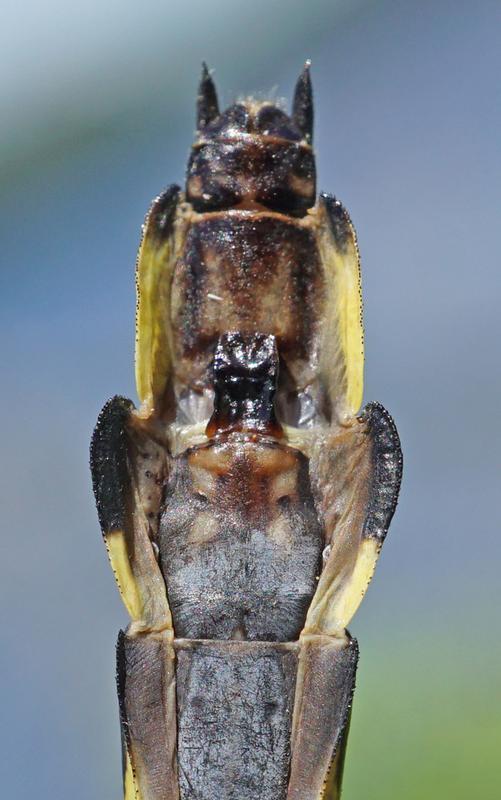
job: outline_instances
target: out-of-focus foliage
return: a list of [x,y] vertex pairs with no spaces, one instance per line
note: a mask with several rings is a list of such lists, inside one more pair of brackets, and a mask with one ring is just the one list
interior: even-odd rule
[[369,645],[369,636],[365,636],[353,712],[344,786],[346,800],[445,800],[469,800],[473,797],[495,799],[499,794],[499,766],[498,755],[501,745],[501,725],[499,716],[499,667],[501,648],[488,643],[485,634],[474,631],[459,633],[457,624],[453,626],[455,632],[444,635],[433,625],[425,634],[414,637],[412,631],[393,631],[384,649],[376,644],[379,637],[372,631],[372,650]]
[[312,57],[317,106],[316,136],[321,188],[336,193],[349,208],[358,231],[362,253],[367,347],[366,398],[381,400],[397,419],[406,460],[402,498],[373,584],[351,628],[361,646],[361,663],[346,767],[345,800],[493,800],[499,796],[500,700],[498,594],[499,533],[497,399],[499,395],[499,202],[501,110],[495,102],[501,68],[499,3],[444,0],[333,3],[326,0],[235,3],[94,2],[50,2],[5,5],[0,36],[2,101],[0,215],[2,249],[0,334],[3,345],[1,497],[3,538],[0,587],[3,621],[2,792],[15,800],[119,797],[119,742],[114,683],[114,635],[125,620],[100,539],[87,468],[88,439],[100,405],[116,391],[134,397],[133,371],[134,261],[142,218],[152,197],[171,181],[181,181],[194,125],[194,100],[201,59],[214,66],[223,101],[256,89],[288,95],[305,57]]

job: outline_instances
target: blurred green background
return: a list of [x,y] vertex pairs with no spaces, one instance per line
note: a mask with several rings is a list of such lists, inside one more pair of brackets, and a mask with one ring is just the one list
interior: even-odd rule
[[181,182],[194,126],[194,102],[201,59],[211,64],[224,102],[254,90],[289,96],[304,59],[312,58],[316,101],[316,140],[321,188],[335,193],[350,208],[362,250],[367,347],[366,398],[384,402],[398,422],[406,456],[402,498],[374,582],[350,630],[360,642],[361,658],[345,777],[345,800],[493,800],[501,796],[499,438],[499,298],[501,282],[499,266],[501,3],[458,0],[347,2],[281,0],[161,2],[129,0],[7,3],[2,13],[0,81],[3,115],[0,131],[1,317],[3,359],[1,491],[3,526],[0,590],[2,613],[2,796],[21,800],[120,798],[119,734],[114,682],[114,640],[126,621],[100,539],[87,466],[88,439],[100,406],[114,392],[136,397],[133,381],[134,260],[143,216],[152,197],[171,181]]

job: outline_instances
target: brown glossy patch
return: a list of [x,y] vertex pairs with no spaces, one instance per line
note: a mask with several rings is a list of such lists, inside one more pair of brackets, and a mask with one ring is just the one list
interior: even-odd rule
[[193,482],[193,489],[216,508],[220,519],[224,520],[225,515],[242,517],[242,525],[256,525],[267,529],[281,513],[276,501],[286,496],[289,503],[297,503],[307,474],[301,468],[301,455],[290,448],[271,442],[256,441],[251,437],[234,435],[191,450],[186,456]]
[[314,232],[306,226],[276,215],[244,212],[229,212],[216,215],[205,215],[194,220],[188,232],[183,252],[176,265],[172,287],[171,313],[174,342],[176,378],[181,384],[200,389],[210,384],[207,368],[212,359],[217,340],[222,333],[233,330],[245,335],[255,333],[272,334],[276,337],[278,349],[296,383],[308,383],[315,370],[319,311],[323,304],[324,288]]

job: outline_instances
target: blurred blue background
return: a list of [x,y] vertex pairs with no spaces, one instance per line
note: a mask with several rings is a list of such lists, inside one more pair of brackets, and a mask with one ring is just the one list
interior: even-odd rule
[[2,796],[22,800],[96,800],[121,797],[119,739],[114,682],[114,641],[126,618],[104,553],[92,499],[87,460],[89,436],[101,404],[115,392],[135,397],[133,378],[134,261],[141,223],[151,198],[172,181],[181,182],[194,127],[194,104],[201,59],[213,68],[223,102],[256,90],[289,96],[305,57],[312,58],[316,103],[316,138],[321,188],[335,193],[348,206],[359,234],[363,265],[367,352],[366,398],[383,401],[398,421],[405,454],[405,477],[401,500],[374,582],[351,628],[362,649],[345,778],[345,800],[493,800],[501,795],[499,762],[501,745],[499,583],[500,564],[499,491],[499,289],[501,3],[469,3],[460,0],[352,2],[280,0],[163,2],[159,1],[6,3],[0,37],[3,122],[0,132],[1,316],[3,358],[1,491],[3,526],[0,591],[2,613]]

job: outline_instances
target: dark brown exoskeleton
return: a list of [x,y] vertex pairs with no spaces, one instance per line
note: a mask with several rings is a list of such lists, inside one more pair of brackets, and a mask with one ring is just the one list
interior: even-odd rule
[[358,248],[350,219],[338,200],[324,194],[316,201],[312,95],[308,64],[297,82],[291,116],[270,102],[247,100],[220,113],[214,83],[204,67],[198,98],[198,131],[189,162],[185,193],[173,185],[154,201],[146,220],[137,265],[138,293],[136,375],[141,408],[118,396],[108,402],[100,415],[91,445],[91,466],[100,521],[117,581],[132,621],[118,641],[118,683],[124,753],[125,800],[316,800],[339,797],[358,650],[346,627],[366,590],[396,504],[403,464],[395,424],[380,404],[368,404],[361,414],[363,346]]

